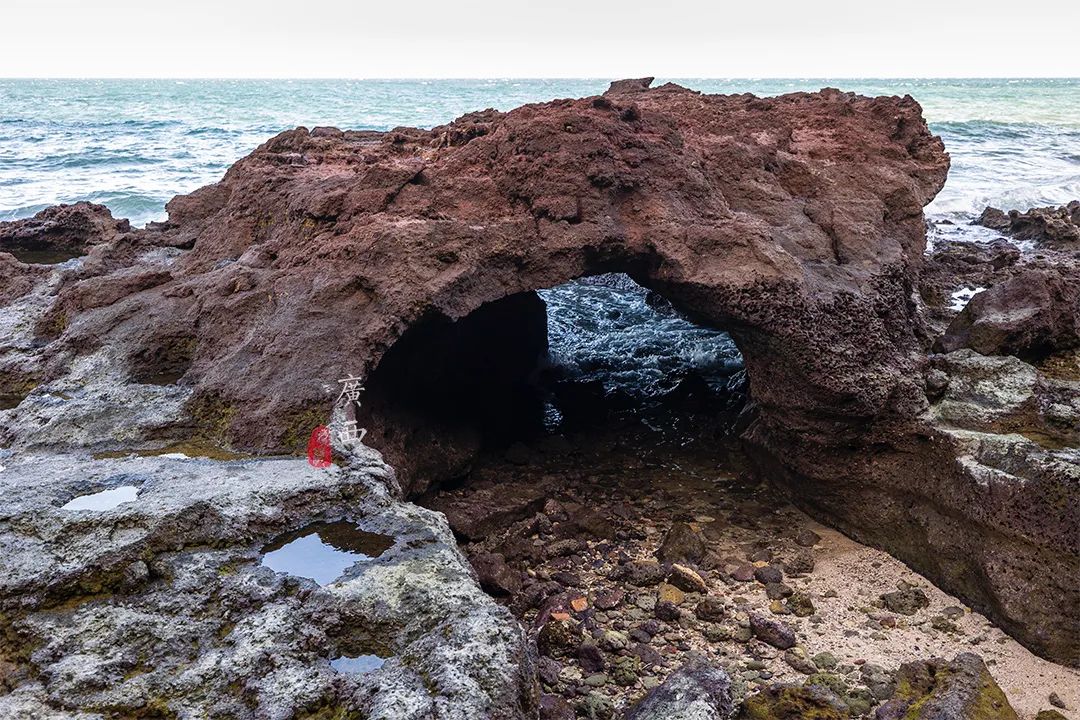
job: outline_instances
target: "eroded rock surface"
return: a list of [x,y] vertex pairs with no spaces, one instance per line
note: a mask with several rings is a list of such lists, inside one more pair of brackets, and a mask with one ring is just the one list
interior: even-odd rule
[[[0,567],[0,716],[7,718],[192,717],[273,718],[514,718],[534,715],[537,702],[532,655],[519,624],[479,590],[441,515],[396,501],[386,490],[393,485],[390,470],[369,450],[357,450],[349,467],[316,470],[294,459],[222,462],[173,456],[98,460],[62,455],[19,455],[1,458]],[[261,565],[265,545],[283,534],[341,518],[388,539],[375,556],[341,564],[337,581],[322,584]],[[63,510],[72,498],[121,487],[138,489],[135,500],[103,510]],[[330,664],[339,657],[383,658],[363,673]],[[318,555],[300,563],[301,573],[321,567]]]
[[1080,201],[1074,200],[1063,206],[1035,208],[1022,212],[1018,210],[1003,211],[993,207],[986,207],[976,223],[985,227],[1005,233],[1019,240],[1033,241],[1049,247],[1065,250],[1073,250],[1080,249]]

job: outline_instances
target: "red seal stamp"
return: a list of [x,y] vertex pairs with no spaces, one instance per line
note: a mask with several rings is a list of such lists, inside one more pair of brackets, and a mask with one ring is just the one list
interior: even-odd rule
[[307,448],[308,463],[317,468],[324,468],[329,467],[332,463],[332,458],[331,437],[329,428],[325,426],[319,426],[313,430]]

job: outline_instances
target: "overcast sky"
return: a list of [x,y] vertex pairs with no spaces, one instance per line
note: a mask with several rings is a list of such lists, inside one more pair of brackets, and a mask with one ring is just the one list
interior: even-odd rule
[[861,77],[1080,76],[1080,51],[1075,33],[1080,25],[1080,0],[1033,0],[1005,3],[988,0],[771,0],[728,2],[724,0],[539,0],[401,0],[380,3],[356,0],[3,0],[0,9],[0,77],[322,77],[341,78],[440,77]]

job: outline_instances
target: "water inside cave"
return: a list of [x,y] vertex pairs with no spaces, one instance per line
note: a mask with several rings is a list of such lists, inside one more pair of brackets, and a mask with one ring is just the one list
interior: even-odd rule
[[547,307],[548,351],[544,367],[539,376],[539,384],[546,397],[546,424],[549,430],[570,429],[577,419],[594,426],[598,413],[624,421],[631,417],[654,429],[674,428],[680,424],[679,415],[705,413],[730,420],[746,402],[747,378],[741,354],[728,332],[693,323],[660,295],[639,285],[626,275],[613,273],[582,278],[538,293]]

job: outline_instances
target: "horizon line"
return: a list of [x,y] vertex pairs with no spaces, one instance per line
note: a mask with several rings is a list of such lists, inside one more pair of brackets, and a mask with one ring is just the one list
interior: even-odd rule
[[[111,76],[0,76],[0,81],[104,81],[108,80],[125,81],[358,81],[377,82],[402,81],[606,81],[643,78],[648,76],[478,76],[450,76],[442,77],[408,76],[360,77],[338,76],[266,76]],[[671,75],[653,77],[665,80],[707,80],[736,81],[789,80],[796,81],[819,80],[854,80],[858,81],[915,80],[931,81],[936,80],[985,80],[1008,81],[1041,80],[1080,80],[1080,75],[1000,76],[976,76],[972,75],[942,76],[888,75],[884,76],[832,75],[810,75],[712,76]]]

